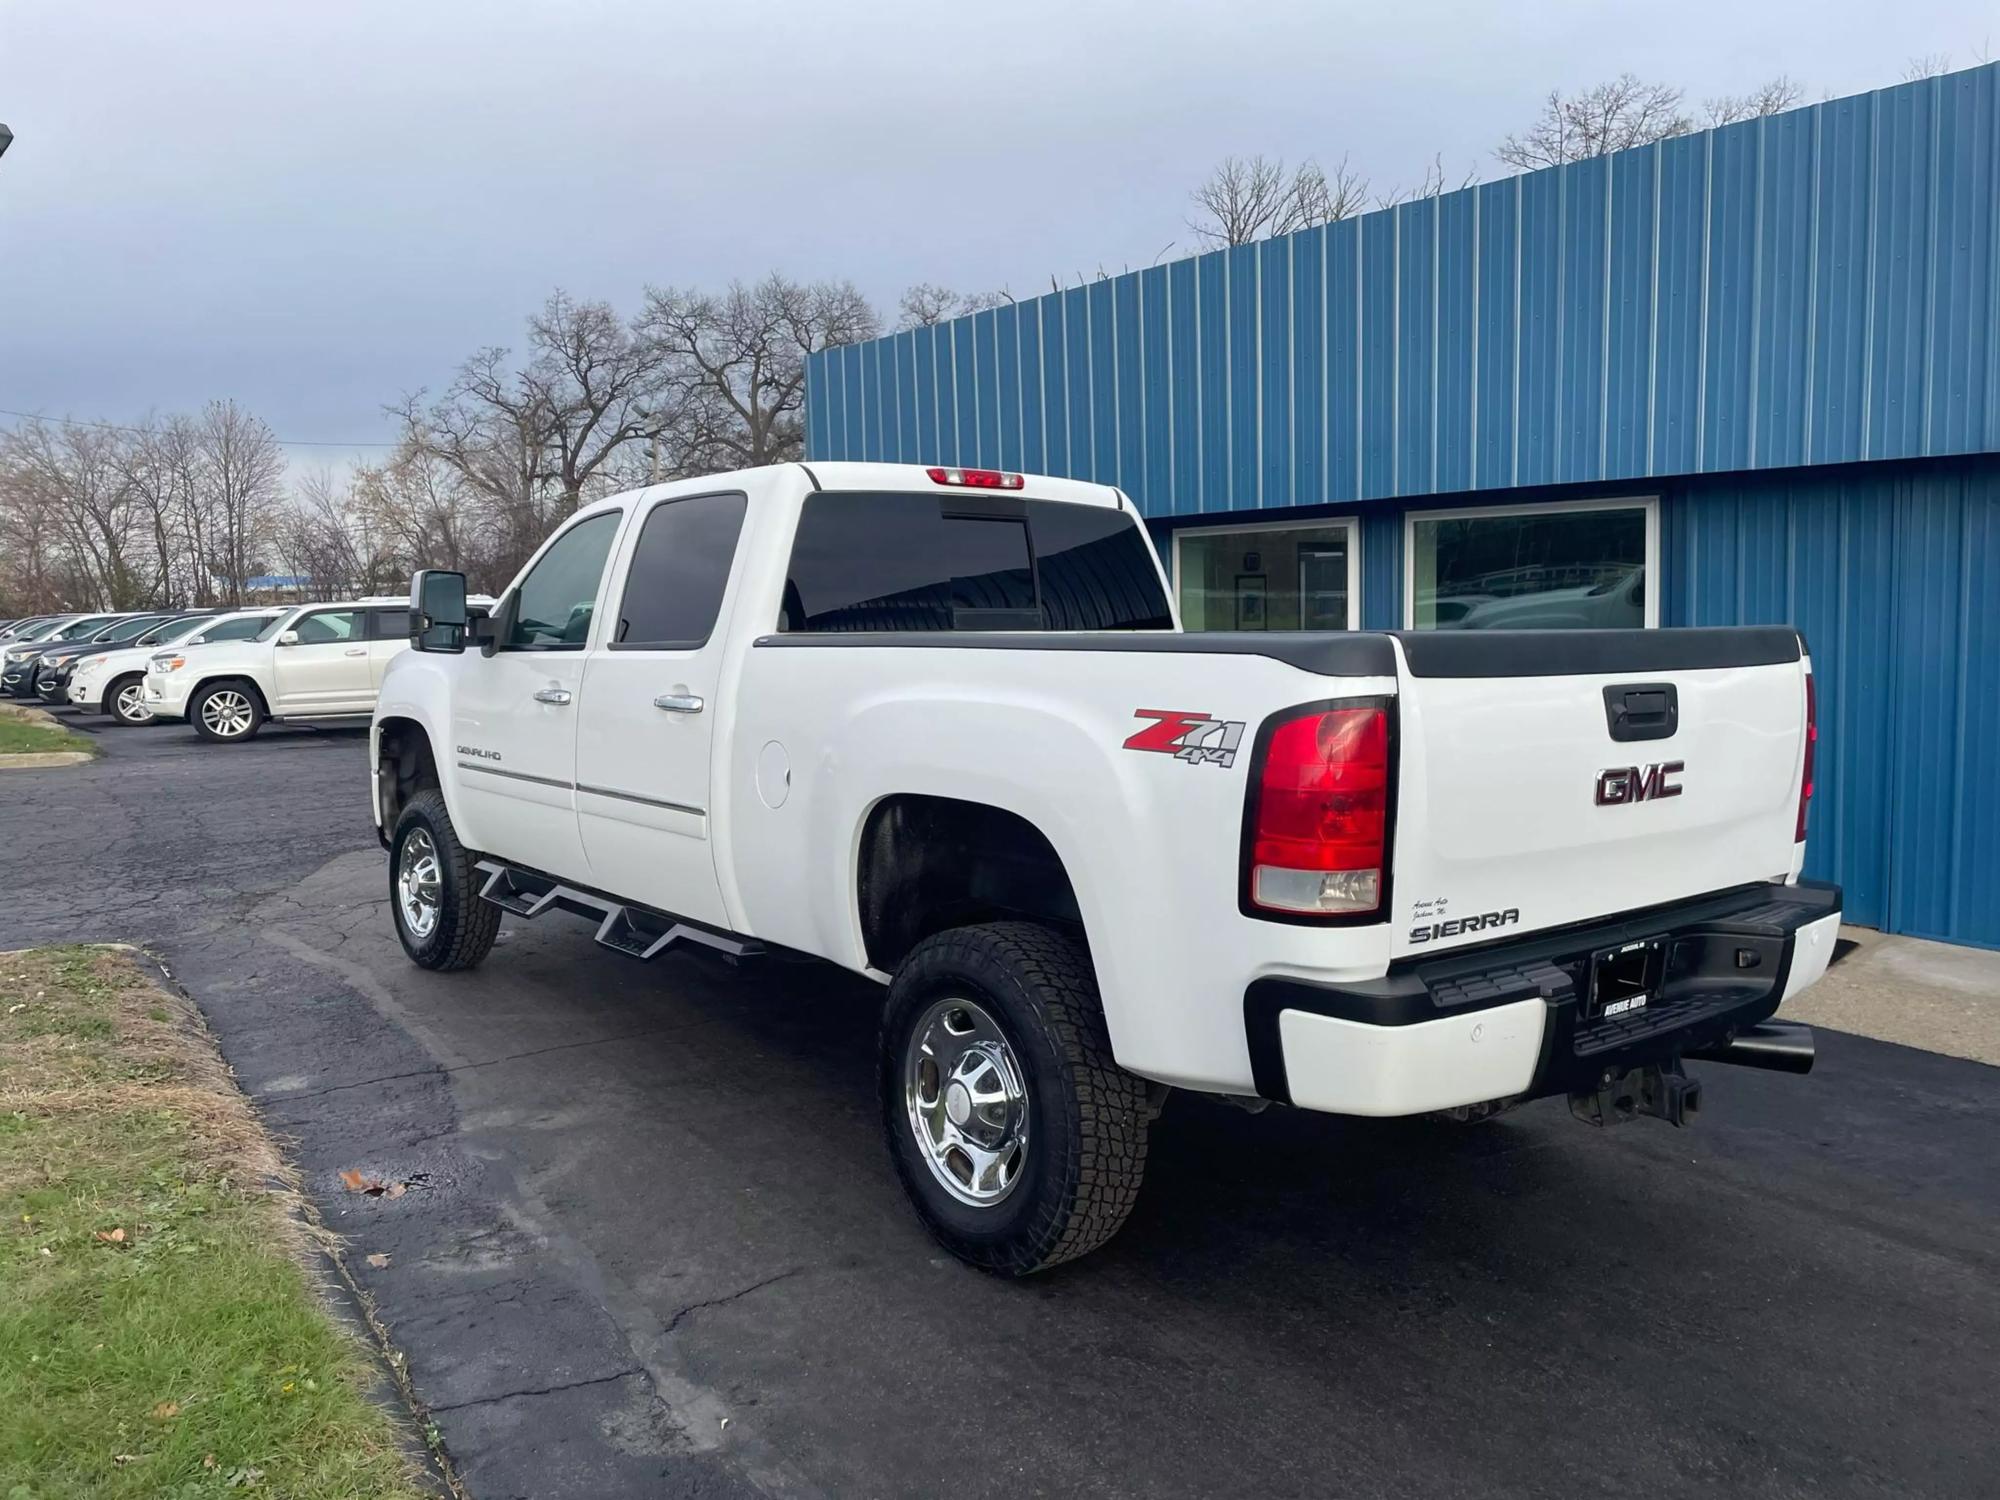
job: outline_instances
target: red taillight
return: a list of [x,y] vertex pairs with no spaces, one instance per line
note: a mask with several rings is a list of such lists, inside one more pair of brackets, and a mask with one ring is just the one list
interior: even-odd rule
[[1315,711],[1281,723],[1271,732],[1252,795],[1248,896],[1256,908],[1296,914],[1353,916],[1371,914],[1382,908],[1389,809],[1389,722],[1387,708],[1368,706]]
[[1795,841],[1802,842],[1806,839],[1809,805],[1814,789],[1817,731],[1816,692],[1814,677],[1809,671],[1805,678],[1806,724],[1801,788],[1797,814]]
[[931,467],[926,470],[930,478],[940,484],[961,487],[1018,490],[1025,487],[1024,475],[995,470],[948,467]]

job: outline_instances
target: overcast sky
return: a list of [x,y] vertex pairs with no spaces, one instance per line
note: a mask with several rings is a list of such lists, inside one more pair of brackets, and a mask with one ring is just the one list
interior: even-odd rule
[[443,381],[473,347],[517,340],[522,316],[555,286],[632,308],[646,283],[715,285],[778,267],[796,278],[849,277],[887,311],[910,281],[1042,291],[1051,276],[1137,266],[1191,250],[1186,192],[1226,152],[1348,158],[1381,186],[1416,179],[1436,152],[1452,174],[1500,175],[1491,146],[1530,119],[1550,87],[1579,87],[1628,69],[1702,95],[1743,90],[1783,71],[1820,98],[1895,83],[1912,55],[1947,53],[1966,66],[2000,33],[1994,0],[1677,0],[1673,3],[1179,3],[873,3],[513,3],[509,0],[310,4],[289,0],[0,0],[0,116],[18,138],[0,166],[0,408],[123,420],[233,395],[287,439],[352,444],[388,437],[382,402]]

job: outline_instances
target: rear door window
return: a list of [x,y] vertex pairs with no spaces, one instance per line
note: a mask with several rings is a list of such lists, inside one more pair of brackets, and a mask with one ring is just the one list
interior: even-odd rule
[[727,585],[746,508],[746,497],[738,492],[664,501],[647,514],[628,572],[611,649],[699,649],[713,632]]
[[811,632],[1112,630],[1171,628],[1171,617],[1149,543],[1127,511],[1060,502],[908,493],[828,492],[809,496],[802,511],[784,595],[781,629]]
[[371,639],[379,641],[386,640],[407,641],[410,634],[410,611],[406,608],[392,608],[370,611]]

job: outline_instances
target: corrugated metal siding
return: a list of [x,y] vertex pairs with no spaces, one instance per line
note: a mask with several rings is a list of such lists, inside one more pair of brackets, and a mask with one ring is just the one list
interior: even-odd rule
[[1843,882],[1849,919],[1894,931],[2000,947],[2000,695],[1992,691],[1991,667],[2000,657],[2000,459],[1973,460],[1691,480],[1668,489],[1662,499],[1662,621],[1671,625],[1786,623],[1800,627],[1811,645],[1820,698],[1820,775],[1809,848],[1809,872]]
[[2000,440],[2000,63],[1406,204],[1349,221],[1098,282],[809,360],[809,457],[1019,465],[1123,485],[1153,517],[1498,488],[1988,451]]

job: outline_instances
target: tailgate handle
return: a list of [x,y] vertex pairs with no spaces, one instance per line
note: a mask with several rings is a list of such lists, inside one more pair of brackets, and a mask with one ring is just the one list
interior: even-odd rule
[[1609,685],[1603,691],[1610,738],[1617,742],[1634,742],[1670,738],[1678,728],[1677,687],[1672,683]]

